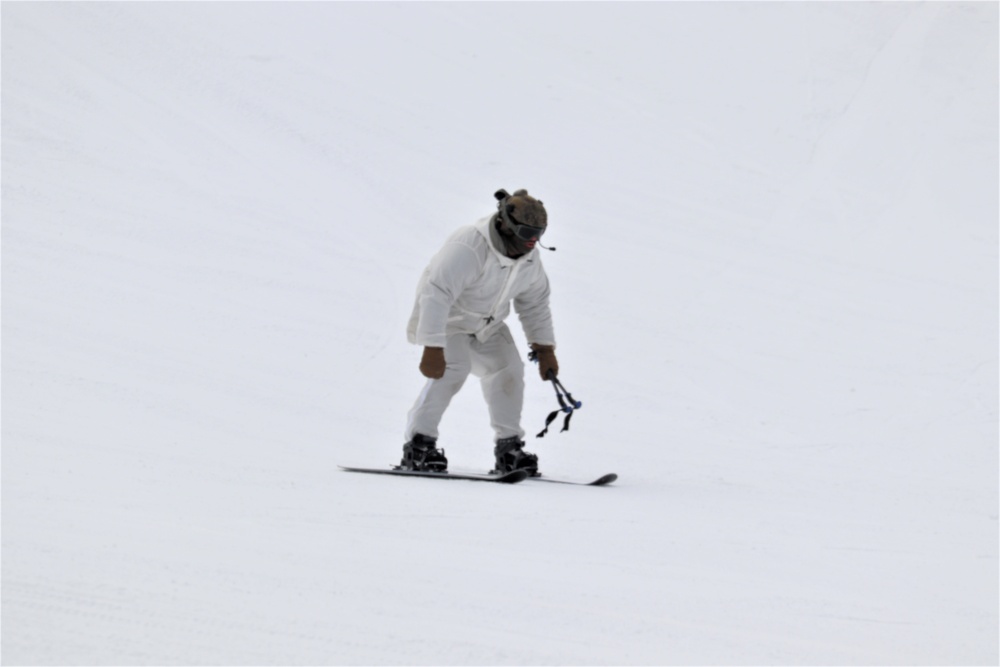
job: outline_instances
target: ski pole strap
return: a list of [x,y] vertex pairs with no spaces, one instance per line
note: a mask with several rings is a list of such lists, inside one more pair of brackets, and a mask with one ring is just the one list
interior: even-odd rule
[[[537,438],[541,438],[545,436],[551,423],[554,421],[561,411],[562,410],[555,410],[549,414],[546,420],[544,429],[536,435]],[[564,421],[563,431],[568,430],[570,417],[572,416],[572,412],[570,412]]]
[[[574,399],[570,393],[562,384],[555,375],[554,371],[550,370],[547,376],[547,380],[552,382],[560,408],[552,412],[547,416],[544,429],[535,436],[538,438],[544,437],[548,431],[550,425],[558,416],[562,412],[566,414],[561,432],[569,430],[570,421],[574,411],[582,407],[582,403]],[[530,361],[538,361],[536,352],[532,352],[529,356]]]

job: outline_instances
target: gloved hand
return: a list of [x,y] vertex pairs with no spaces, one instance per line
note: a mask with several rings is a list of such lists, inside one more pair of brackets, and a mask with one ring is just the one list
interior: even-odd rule
[[558,375],[559,368],[554,346],[537,344],[533,343],[531,347],[535,354],[538,361],[539,369],[540,374],[543,380],[548,380],[550,370],[554,376]]
[[446,368],[446,362],[444,354],[444,349],[439,347],[425,347],[419,367],[422,374],[426,377],[432,379],[439,379],[444,376]]

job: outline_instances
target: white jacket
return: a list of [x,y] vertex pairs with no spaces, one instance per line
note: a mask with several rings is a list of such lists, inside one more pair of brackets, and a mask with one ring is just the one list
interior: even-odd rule
[[459,228],[432,259],[419,280],[414,308],[407,329],[409,342],[422,346],[445,347],[447,336],[458,333],[474,335],[484,342],[498,329],[509,314],[512,300],[529,343],[555,345],[549,302],[550,287],[538,250],[534,249],[517,259],[511,259],[495,248],[490,238],[491,217],[479,220],[476,224]]

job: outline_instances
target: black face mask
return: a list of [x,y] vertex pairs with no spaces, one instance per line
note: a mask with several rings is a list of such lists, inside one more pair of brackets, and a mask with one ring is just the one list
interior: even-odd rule
[[531,251],[531,248],[526,245],[527,242],[517,237],[506,226],[498,213],[495,219],[495,227],[498,233],[499,238],[503,245],[502,249],[507,256],[515,259]]

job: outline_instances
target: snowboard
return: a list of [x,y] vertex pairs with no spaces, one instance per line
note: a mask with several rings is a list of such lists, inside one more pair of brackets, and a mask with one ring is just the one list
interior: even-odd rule
[[528,480],[541,482],[571,485],[596,486],[604,486],[616,481],[618,477],[616,473],[609,473],[592,480],[578,480],[554,477],[543,474],[532,476],[525,471],[518,470],[502,474],[454,472],[426,472],[401,469],[397,467],[377,468],[370,468],[339,465],[340,469],[350,472],[355,472],[429,478],[475,481],[482,481],[512,484]]
[[510,484],[522,482],[529,477],[528,473],[522,470],[518,470],[503,474],[470,473],[458,472],[426,472],[401,469],[392,467],[384,468],[368,468],[338,465],[343,471],[378,474],[394,475],[435,479],[442,479],[491,482]]

